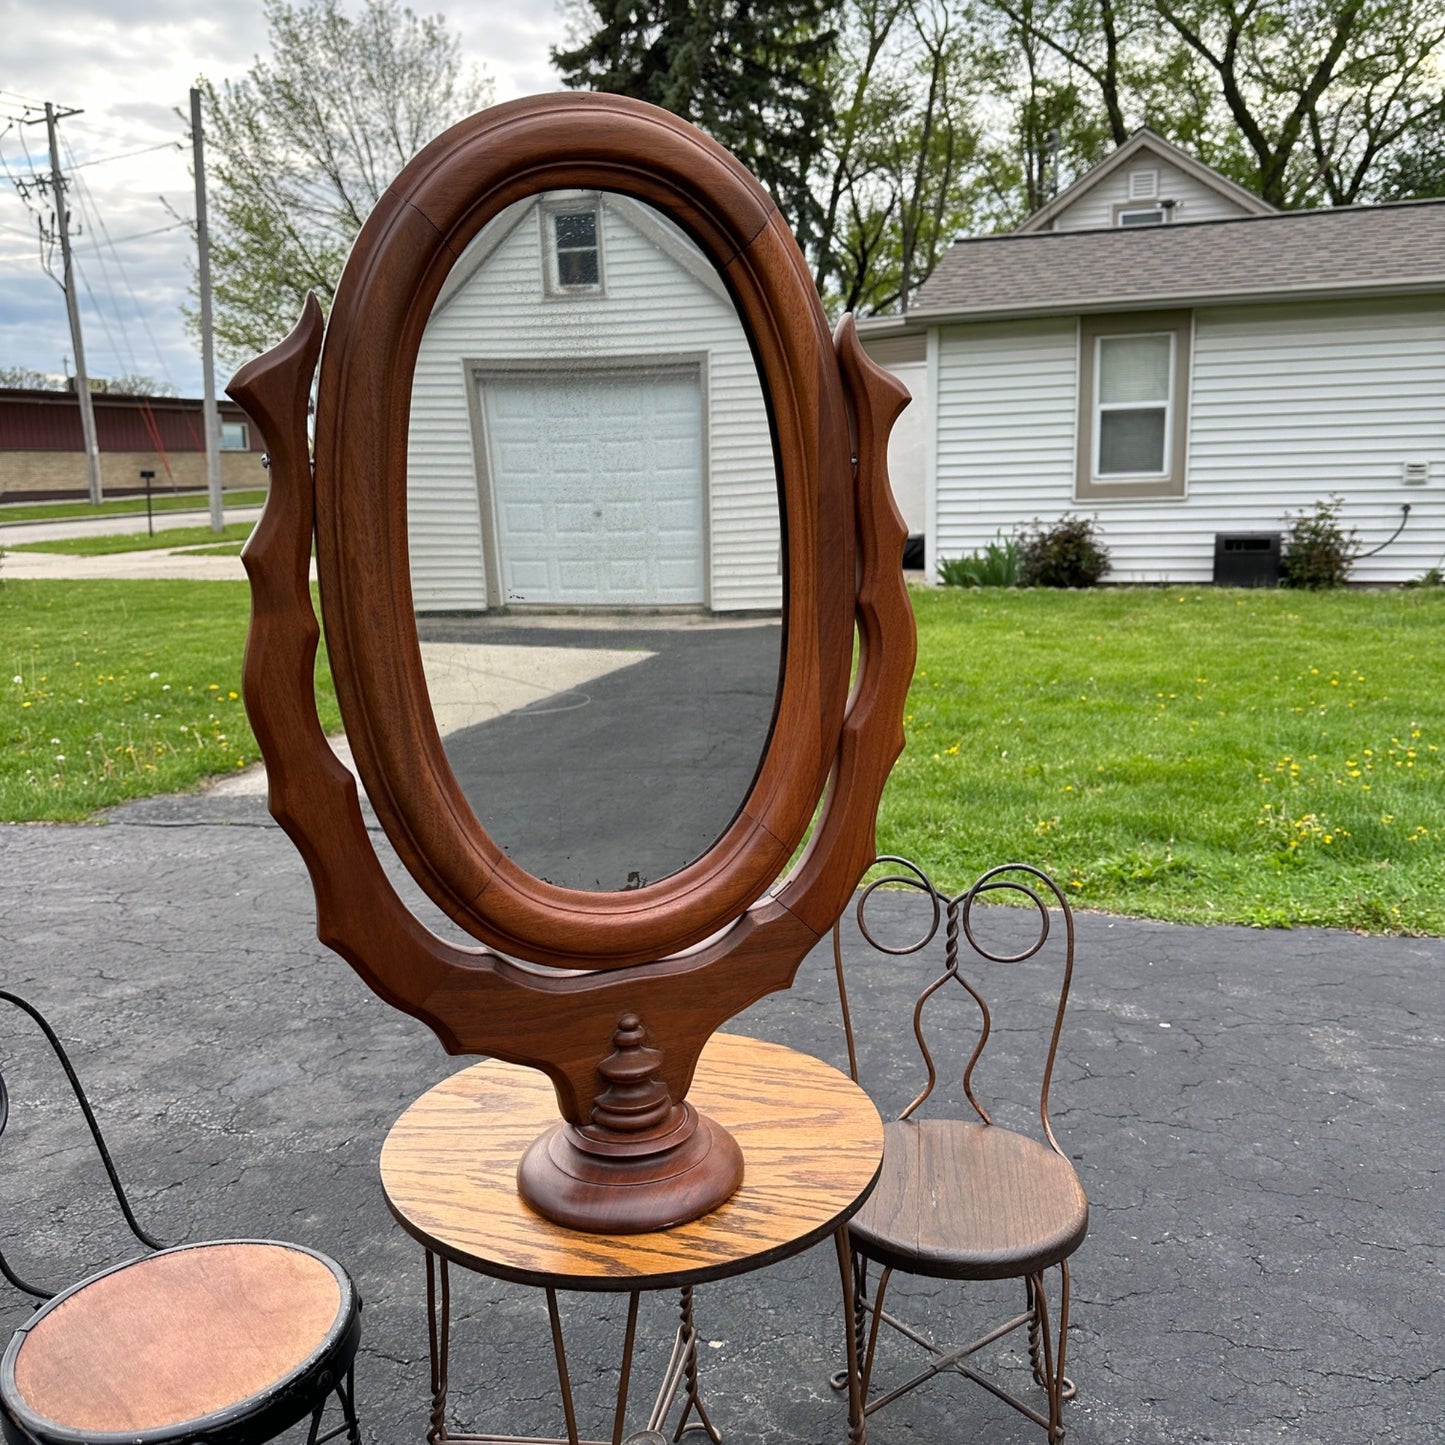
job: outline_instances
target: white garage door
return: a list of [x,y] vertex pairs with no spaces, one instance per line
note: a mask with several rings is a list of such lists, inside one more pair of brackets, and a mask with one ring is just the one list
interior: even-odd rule
[[489,445],[490,480],[500,557],[502,602],[577,605],[645,605],[698,604],[704,602],[704,517],[701,392],[696,371],[641,374],[602,373],[484,378],[481,382]]

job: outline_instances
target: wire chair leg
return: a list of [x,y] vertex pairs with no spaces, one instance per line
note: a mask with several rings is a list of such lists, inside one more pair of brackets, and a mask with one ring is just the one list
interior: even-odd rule
[[[865,1361],[866,1335],[868,1312],[868,1278],[869,1262],[866,1256],[853,1252],[854,1284],[853,1326],[855,1339],[855,1349],[862,1369]],[[866,1408],[866,1385],[863,1391],[863,1399]]]
[[880,1327],[884,1319],[884,1301],[893,1270],[886,1267],[881,1274],[876,1295],[872,1304],[872,1321],[868,1336],[866,1349],[861,1361],[861,1391],[865,1415],[875,1359]]
[[[354,1366],[334,1384],[318,1405],[313,1413],[306,1445],[323,1445],[344,1435],[347,1439],[347,1445],[361,1445],[359,1426],[355,1412],[354,1397]],[[342,1423],[324,1433],[319,1433],[325,1411],[333,1395],[340,1404],[342,1413]],[[329,1377],[323,1376],[323,1383]]]
[[1059,1264],[1061,1285],[1060,1294],[1060,1314],[1058,1356],[1058,1375],[1061,1386],[1060,1400],[1072,1400],[1078,1391],[1076,1385],[1065,1373],[1065,1362],[1071,1298],[1071,1280],[1069,1263],[1066,1258]]
[[343,1387],[339,1384],[337,1393],[342,1402],[344,1419],[348,1445],[361,1445],[361,1437],[355,1405],[354,1367],[347,1370]]
[[1046,1429],[1049,1445],[1058,1445],[1064,1434],[1061,1418],[1062,1393],[1062,1380],[1055,1366],[1054,1343],[1049,1329],[1048,1308],[1044,1287],[1043,1274],[1032,1276],[1032,1288],[1036,1303],[1036,1312],[1042,1344],[1043,1364],[1048,1405],[1048,1415]]
[[[867,1339],[867,1323],[870,1307],[868,1299],[868,1258],[850,1249],[853,1279],[853,1325],[854,1349],[861,1365],[865,1358]],[[836,1371],[829,1377],[830,1388],[842,1392],[848,1388],[848,1370],[844,1368]]]
[[1039,1311],[1033,1276],[1029,1276],[1025,1278],[1026,1292],[1026,1305],[1029,1316],[1028,1337],[1028,1349],[1030,1365],[1034,1380],[1041,1388],[1048,1388],[1042,1362]]

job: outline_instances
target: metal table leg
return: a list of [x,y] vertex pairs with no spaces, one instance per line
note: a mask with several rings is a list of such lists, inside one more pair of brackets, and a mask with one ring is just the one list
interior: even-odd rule
[[[721,1437],[705,1411],[700,1392],[696,1327],[693,1320],[691,1286],[681,1290],[679,1321],[667,1367],[644,1430],[623,1438],[641,1291],[629,1290],[628,1313],[611,1441],[580,1440],[556,1292],[550,1286],[545,1292],[567,1434],[566,1439],[449,1432],[445,1422],[449,1364],[450,1300],[448,1260],[428,1250],[426,1255],[432,1406],[427,1437],[428,1445],[666,1445],[665,1422],[681,1389],[685,1406],[672,1440],[701,1429],[715,1445],[720,1445]],[[698,1417],[689,1425],[690,1414]]]
[[846,1377],[848,1397],[849,1428],[848,1445],[866,1445],[866,1414],[863,1404],[857,1329],[855,1319],[855,1287],[847,1223],[839,1226],[834,1234],[842,1281],[843,1309],[846,1343]]

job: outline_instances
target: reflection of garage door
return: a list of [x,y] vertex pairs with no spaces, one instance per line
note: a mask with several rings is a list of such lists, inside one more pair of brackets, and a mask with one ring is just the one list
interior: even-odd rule
[[704,601],[702,411],[698,374],[673,372],[642,375],[605,373],[482,379],[491,479],[501,565],[501,601],[581,605],[697,604]]

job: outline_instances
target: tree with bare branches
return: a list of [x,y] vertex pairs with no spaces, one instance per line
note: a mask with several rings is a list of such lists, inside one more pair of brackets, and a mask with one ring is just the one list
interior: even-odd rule
[[345,13],[339,0],[266,0],[271,58],[257,58],[243,79],[217,87],[203,78],[212,246],[211,260],[218,348],[232,362],[274,345],[294,323],[309,291],[328,306],[352,241],[388,183],[422,146],[447,126],[481,107],[491,96],[491,83],[463,64],[459,42],[439,16],[421,18],[394,0],[367,0],[356,19]]

